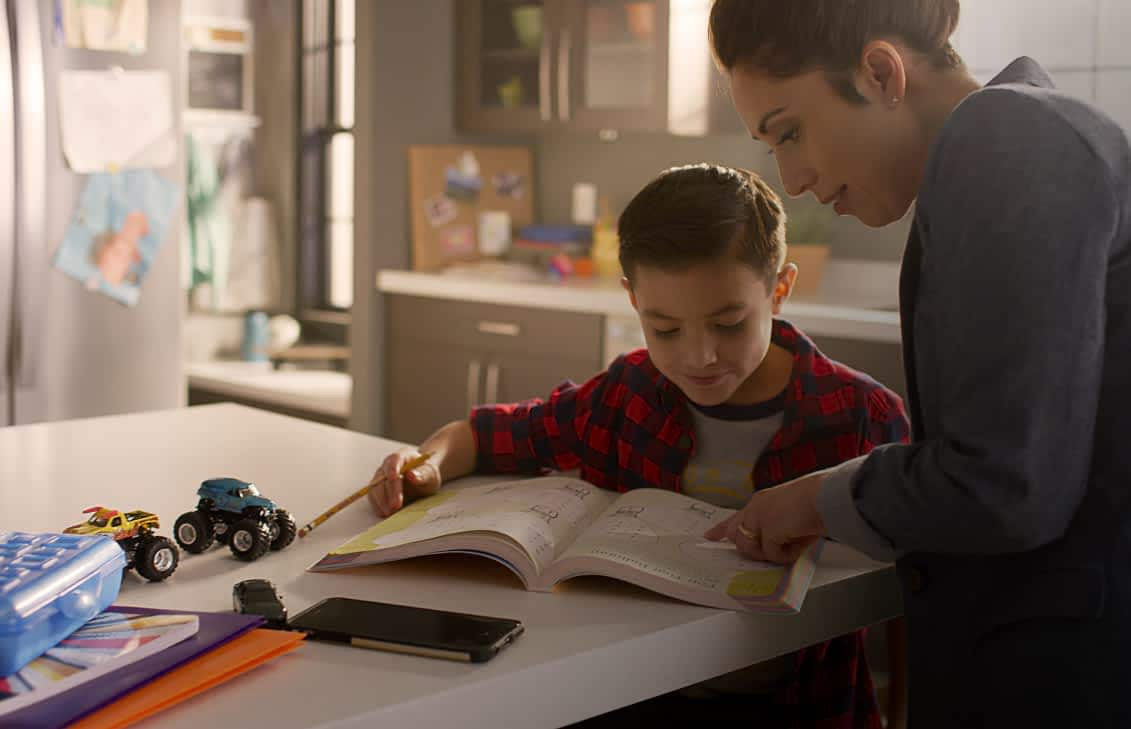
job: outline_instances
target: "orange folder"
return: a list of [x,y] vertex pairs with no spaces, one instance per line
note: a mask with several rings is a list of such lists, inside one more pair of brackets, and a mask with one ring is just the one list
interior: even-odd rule
[[296,648],[305,637],[304,633],[262,629],[250,631],[198,657],[142,686],[71,724],[69,729],[120,729],[155,714]]

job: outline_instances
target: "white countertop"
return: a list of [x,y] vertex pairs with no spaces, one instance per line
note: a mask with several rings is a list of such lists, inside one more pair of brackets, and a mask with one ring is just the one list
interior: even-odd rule
[[[528,592],[503,566],[475,557],[435,557],[327,574],[306,573],[307,566],[375,521],[367,503],[348,507],[308,537],[252,563],[239,562],[220,546],[198,555],[183,554],[177,572],[165,583],[147,583],[133,574],[126,575],[116,604],[217,611],[230,611],[232,585],[248,577],[272,579],[292,615],[326,596],[342,596],[517,618],[525,623],[526,633],[491,662],[474,665],[313,642],[142,722],[139,726],[169,729],[232,726],[290,729],[298,727],[558,727],[898,615],[902,605],[894,569],[835,544],[827,545],[801,613],[787,616],[747,614],[692,606],[611,580],[578,579],[551,594]],[[96,502],[118,509],[145,509],[161,516],[161,533],[168,535],[177,516],[195,506],[195,490],[203,478],[227,475],[255,481],[264,494],[292,512],[300,525],[366,481],[385,455],[402,446],[395,442],[237,405],[220,404],[149,413],[3,428],[0,436],[0,530],[53,531],[83,519],[82,509]]]
[[254,400],[266,403],[345,419],[349,419],[352,381],[348,374],[334,371],[312,370],[275,370],[269,362],[211,361],[186,363],[185,370],[190,387],[199,387],[224,395]]
[[[532,270],[497,264],[459,266],[439,273],[392,270],[378,271],[377,287],[381,292],[465,301],[511,305],[598,314],[614,317],[634,317],[635,313],[618,281],[599,278],[570,278],[558,281],[536,274]],[[808,333],[883,342],[900,342],[899,317],[897,310],[898,263],[858,261],[834,261],[827,262],[820,296],[790,299],[784,307],[783,316]]]

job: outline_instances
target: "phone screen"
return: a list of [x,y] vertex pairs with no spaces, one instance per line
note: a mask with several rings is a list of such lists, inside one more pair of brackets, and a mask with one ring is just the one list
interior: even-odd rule
[[[290,627],[311,632],[311,637],[353,643],[360,646],[396,650],[395,646],[426,648],[432,651],[407,651],[463,660],[480,661],[489,659],[504,645],[522,632],[522,624],[516,620],[345,598],[329,598],[296,615],[289,623]],[[457,655],[443,655],[446,651]]]

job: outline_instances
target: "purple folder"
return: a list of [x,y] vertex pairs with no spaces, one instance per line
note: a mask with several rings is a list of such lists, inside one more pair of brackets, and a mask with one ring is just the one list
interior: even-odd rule
[[166,610],[112,605],[108,610],[134,614],[190,614],[198,616],[199,626],[197,634],[160,652],[36,704],[31,705],[4,718],[4,729],[46,729],[50,727],[62,727],[84,715],[109,703],[139,686],[265,622],[261,616],[222,612],[201,612],[186,610]]

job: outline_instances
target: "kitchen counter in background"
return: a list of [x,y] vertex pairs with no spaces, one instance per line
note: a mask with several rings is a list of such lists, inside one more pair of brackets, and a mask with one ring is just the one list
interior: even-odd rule
[[[495,263],[451,267],[438,274],[386,269],[377,274],[377,288],[384,293],[605,315],[622,326],[626,318],[633,324],[635,315],[619,282],[608,279],[577,278],[555,281],[527,267]],[[784,307],[783,316],[809,334],[876,342],[898,343],[900,339],[897,299],[899,263],[832,259],[826,263],[819,296],[791,299]]]
[[352,383],[349,375],[341,372],[318,370],[274,370],[269,362],[210,361],[186,363],[185,368],[189,389],[189,404],[194,405],[218,402],[235,402],[329,424],[345,427],[349,420]]
[[[490,262],[452,267],[436,273],[389,270],[378,272],[376,284],[382,295],[386,336],[383,348],[385,399],[383,412],[387,437],[416,443],[443,422],[465,417],[474,403],[513,402],[546,395],[566,378],[582,383],[622,353],[645,347],[642,328],[619,282],[606,279],[568,279],[556,282],[530,267]],[[803,330],[824,354],[870,376],[905,396],[897,304],[899,263],[828,260],[818,295],[787,301],[782,316]]]

